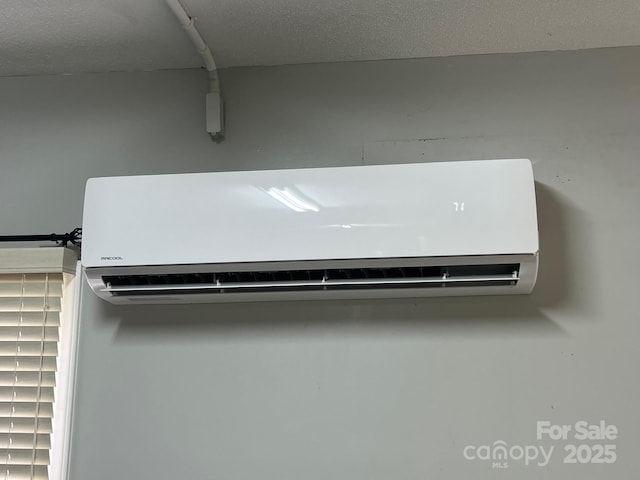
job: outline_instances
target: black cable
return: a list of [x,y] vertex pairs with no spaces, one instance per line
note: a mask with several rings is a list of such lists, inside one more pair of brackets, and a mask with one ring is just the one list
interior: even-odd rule
[[57,246],[62,246],[67,247],[69,243],[80,248],[82,237],[82,228],[76,228],[69,233],[61,234],[55,234],[55,233],[44,235],[10,235],[0,236],[0,242],[39,242],[46,241],[59,242]]

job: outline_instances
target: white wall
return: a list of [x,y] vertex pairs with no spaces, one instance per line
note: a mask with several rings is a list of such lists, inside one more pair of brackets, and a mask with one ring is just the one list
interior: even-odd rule
[[[640,47],[576,52],[485,56],[228,70],[221,75],[228,109],[227,141],[217,146],[203,132],[203,101],[207,80],[201,71],[122,73],[0,79],[0,234],[62,232],[80,225],[84,180],[90,176],[484,158],[530,157],[537,180],[541,238],[541,275],[533,296],[511,297],[208,306],[112,307],[84,291],[71,480],[154,479],[375,479],[543,478],[627,479],[637,476],[640,420],[638,284],[640,231],[637,218],[640,201]],[[583,420],[616,424],[620,433],[616,443],[618,461],[610,465],[562,465],[564,442],[536,441],[536,420],[567,424]],[[463,459],[463,446],[489,444],[501,439],[512,445],[556,446],[548,467],[511,462],[507,473],[491,468],[491,464]]]

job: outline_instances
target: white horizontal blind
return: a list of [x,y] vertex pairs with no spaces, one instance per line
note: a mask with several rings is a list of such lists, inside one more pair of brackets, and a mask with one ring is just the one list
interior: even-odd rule
[[51,440],[56,364],[63,286],[63,273],[19,273],[0,274],[0,479],[9,480],[29,479],[34,480],[48,480],[49,451],[51,446]]

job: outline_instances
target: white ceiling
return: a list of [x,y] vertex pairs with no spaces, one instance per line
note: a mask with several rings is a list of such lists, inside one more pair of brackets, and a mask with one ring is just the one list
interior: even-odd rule
[[[186,9],[197,18],[196,25],[211,48],[219,66],[263,65],[512,52],[579,49],[640,44],[640,1],[631,0],[183,0]],[[200,66],[200,59],[163,0],[0,0],[0,76],[105,71],[149,70]]]

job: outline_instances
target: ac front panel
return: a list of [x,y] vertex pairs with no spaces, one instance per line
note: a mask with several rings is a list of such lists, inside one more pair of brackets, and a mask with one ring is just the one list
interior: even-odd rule
[[83,264],[84,268],[129,266],[250,264],[276,262],[338,261],[353,259],[383,259],[537,254],[538,239],[534,185],[531,163],[527,160],[474,161],[330,168],[102,178],[88,180],[86,191],[83,230]]

